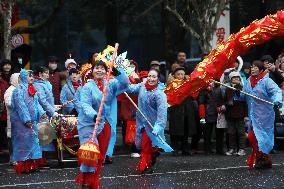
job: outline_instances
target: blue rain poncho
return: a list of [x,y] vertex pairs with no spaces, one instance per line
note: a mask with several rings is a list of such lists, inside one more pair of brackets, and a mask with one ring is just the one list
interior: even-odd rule
[[[24,161],[30,159],[38,159],[42,158],[42,152],[39,144],[37,124],[41,116],[45,114],[45,112],[39,103],[38,98],[37,92],[33,97],[29,95],[28,90],[28,74],[32,72],[28,70],[21,70],[20,75],[20,85],[14,90],[12,95],[11,114],[11,134],[13,150],[12,159],[14,161]],[[33,126],[30,128],[24,125],[28,122],[31,122]]]
[[141,148],[142,136],[142,128],[146,128],[145,129],[148,135],[152,142],[152,146],[155,147],[162,148],[166,152],[170,152],[174,150],[166,143],[162,143],[158,137],[152,133],[153,130],[160,135],[165,142],[164,130],[166,126],[167,120],[167,109],[168,105],[167,102],[167,98],[165,94],[161,85],[153,90],[147,90],[144,83],[139,84],[133,84],[129,86],[128,92],[132,94],[138,93],[138,107],[147,118],[154,127],[154,129],[151,128],[141,114],[137,110],[136,117],[136,135],[135,144],[137,148]]
[[[52,91],[52,86],[49,81],[35,79],[33,83],[34,87],[36,88],[39,99],[39,102],[42,107],[46,112],[49,118],[50,119],[53,115],[54,117],[55,112],[54,97]],[[55,148],[53,143],[51,142],[52,143],[42,146],[44,152],[45,151],[55,151]],[[42,119],[41,121],[43,121]]]
[[[69,101],[74,100],[72,99],[76,100],[76,98],[74,99],[75,94],[75,92],[74,88],[70,79],[68,79],[67,83],[64,85],[61,91],[60,96],[60,100],[61,104],[64,104]],[[74,108],[77,109],[76,106],[76,101],[75,102],[69,103],[63,107],[63,113],[66,114],[70,114],[71,112]],[[79,89],[79,86],[78,88],[76,91]]]
[[[274,144],[274,127],[275,113],[272,105],[266,103],[251,97],[241,94],[241,98],[245,99],[248,105],[248,112],[249,118],[253,128],[258,144],[259,150],[268,155],[273,148]],[[248,79],[245,85],[243,90],[246,92],[256,96],[260,98],[273,103],[277,103],[282,104],[282,94],[281,90],[273,80],[269,78],[267,73],[263,78],[258,81],[254,88],[251,87],[250,79]]]
[[[78,130],[80,142],[82,144],[87,141],[91,140],[95,124],[94,120],[94,116],[98,114],[99,108],[102,98],[102,93],[97,86],[94,80],[91,80],[83,86],[79,91],[80,95],[80,108],[78,118]],[[97,142],[97,137],[99,133],[103,130],[105,120],[110,124],[111,128],[111,137],[109,143],[108,149],[106,155],[111,157],[112,155],[116,139],[117,110],[117,101],[116,96],[124,92],[128,88],[129,82],[128,78],[122,69],[118,69],[121,73],[120,75],[109,81],[109,84],[105,100],[101,117],[101,121],[98,127],[96,135],[95,142]],[[81,165],[79,170],[82,172],[92,172],[96,170],[93,168]]]

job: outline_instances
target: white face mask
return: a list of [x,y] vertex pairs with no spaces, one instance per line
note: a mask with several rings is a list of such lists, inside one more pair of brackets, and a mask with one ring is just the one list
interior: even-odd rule
[[57,68],[57,64],[56,63],[54,64],[49,64],[49,68],[52,70],[56,70]]

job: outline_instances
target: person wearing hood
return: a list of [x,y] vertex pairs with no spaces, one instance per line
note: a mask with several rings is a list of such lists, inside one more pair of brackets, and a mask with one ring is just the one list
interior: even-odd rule
[[[49,75],[49,69],[45,67],[41,66],[35,72],[35,79],[33,83],[33,84],[38,92],[39,100],[40,105],[41,105],[46,112],[50,120],[51,117],[55,117],[59,114],[56,111],[54,104],[54,98],[52,92],[52,86],[50,82],[48,81]],[[43,151],[55,151],[55,148],[52,142],[50,144],[43,146]]]
[[166,126],[167,118],[167,99],[165,94],[163,90],[159,84],[159,71],[155,69],[149,69],[148,76],[146,82],[135,84],[130,85],[128,91],[130,94],[134,94],[138,93],[138,104],[139,108],[145,115],[149,120],[153,126],[153,128],[150,127],[147,122],[140,113],[136,112],[136,134],[135,143],[137,148],[141,150],[141,157],[136,169],[143,174],[149,174],[153,173],[153,167],[156,163],[156,159],[159,155],[162,148],[165,152],[172,152],[173,150],[167,143],[160,140],[159,136],[165,141],[164,130]]
[[250,62],[244,62],[244,63],[240,72],[239,71],[241,78],[241,79],[243,82],[245,84],[247,80],[250,76],[250,72],[251,66]]
[[5,59],[1,61],[1,66],[2,78],[8,83],[10,82],[10,78],[12,73],[12,63],[9,59]]
[[35,171],[39,166],[42,166],[42,152],[39,144],[38,135],[38,131],[37,124],[40,118],[44,119],[48,117],[45,112],[39,103],[38,93],[32,84],[33,80],[33,72],[30,70],[26,70],[22,69],[20,72],[20,83],[18,87],[14,90],[12,94],[11,107],[11,135],[13,150],[12,157],[12,161],[16,162],[14,168],[17,174],[26,173],[31,171]]
[[19,83],[19,79],[20,73],[15,73],[11,75],[10,80],[10,86],[6,91],[4,95],[5,104],[7,112],[7,130],[8,146],[10,157],[10,163],[12,163],[12,151],[11,136],[11,119],[10,121],[11,108],[12,94],[14,90],[15,90]]
[[[245,151],[244,148],[246,147],[245,144],[246,137],[245,136],[245,126],[244,119],[247,115],[247,107],[245,103],[245,102],[238,100],[233,98],[234,94],[234,90],[227,88],[225,88],[225,95],[224,97],[226,109],[225,114],[226,119],[228,127],[227,131],[229,144],[229,148],[227,152],[226,151],[226,155],[230,156],[234,154],[241,156],[245,155]],[[234,72],[234,71],[229,74],[230,83],[230,87],[231,86],[240,90],[243,88],[241,81],[241,76],[239,72]]]
[[7,136],[6,135],[7,119],[7,115],[6,108],[4,106],[4,95],[5,91],[9,88],[9,84],[6,80],[2,78],[2,74],[3,74],[2,70],[0,70],[0,100],[2,105],[0,111],[0,150],[6,150],[8,146]]
[[52,91],[54,98],[54,103],[57,105],[61,104],[60,103],[60,99],[61,83],[61,76],[59,71],[58,70],[58,58],[55,56],[49,56],[48,61],[49,74],[49,78],[48,79],[52,86]]
[[62,104],[66,104],[63,108],[63,113],[66,114],[72,114],[77,116],[78,115],[76,106],[76,102],[69,103],[67,104],[68,101],[74,100],[74,97],[76,92],[79,87],[81,87],[81,83],[79,79],[79,72],[77,69],[73,68],[71,68],[69,72],[69,78],[66,84],[64,85],[60,94],[60,100]]

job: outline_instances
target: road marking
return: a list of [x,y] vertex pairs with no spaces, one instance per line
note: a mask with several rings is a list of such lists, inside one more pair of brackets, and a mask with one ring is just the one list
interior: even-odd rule
[[[99,179],[114,179],[118,178],[137,177],[150,176],[161,175],[174,174],[187,173],[200,172],[209,171],[228,170],[233,169],[248,168],[248,166],[237,166],[235,167],[223,167],[219,168],[203,169],[199,169],[183,171],[163,172],[165,173],[159,172],[161,173],[156,173],[143,175],[139,174],[131,175],[121,175],[109,177],[104,176]],[[29,183],[24,183],[5,185],[0,185],[0,188],[13,187],[18,186],[22,186],[39,185],[48,184],[59,183],[74,182],[74,179],[70,180],[52,181],[41,182]],[[281,164],[273,164],[273,166],[280,166],[284,165],[284,163],[279,163]],[[49,169],[52,170],[58,170],[56,169]]]

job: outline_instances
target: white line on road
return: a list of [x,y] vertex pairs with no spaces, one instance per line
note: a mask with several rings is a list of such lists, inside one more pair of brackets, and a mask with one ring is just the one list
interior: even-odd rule
[[[139,174],[133,175],[121,175],[109,177],[104,177],[106,176],[101,177],[101,179],[113,179],[120,178],[135,177],[148,176],[159,175],[174,174],[187,173],[200,172],[209,171],[228,170],[233,169],[248,168],[248,166],[238,166],[234,167],[226,167],[207,169],[199,169],[184,171],[176,171],[172,172],[156,173],[143,175]],[[24,186],[37,185],[48,184],[59,183],[74,182],[74,178],[73,180],[69,180],[53,181],[40,182],[30,183],[15,184],[7,185],[0,185],[0,188],[12,187],[19,186]],[[280,164],[273,164],[273,166],[280,166],[284,165],[284,163]],[[54,169],[49,169],[52,170],[56,170]]]

